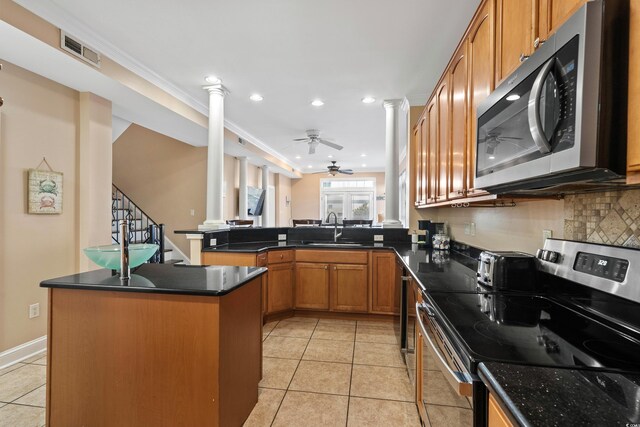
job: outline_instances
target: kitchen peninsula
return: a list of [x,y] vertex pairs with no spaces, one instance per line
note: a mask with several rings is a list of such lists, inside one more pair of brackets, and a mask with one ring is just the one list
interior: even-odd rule
[[40,286],[49,288],[49,323],[47,397],[47,425],[59,426],[72,425],[152,425],[161,426],[184,425],[241,425],[256,404],[261,373],[262,347],[261,281],[266,268],[205,266],[181,266],[166,264],[144,264],[131,274],[128,286],[123,286],[119,277],[104,269],[43,281]]

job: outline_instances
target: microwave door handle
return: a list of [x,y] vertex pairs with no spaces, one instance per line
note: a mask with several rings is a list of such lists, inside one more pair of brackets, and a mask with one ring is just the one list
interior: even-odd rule
[[528,118],[531,136],[539,151],[543,154],[549,153],[551,150],[551,146],[545,135],[543,130],[539,111],[540,101],[545,80],[547,76],[552,70],[556,60],[555,57],[545,63],[535,80],[532,87],[528,103]]
[[461,372],[452,370],[451,368],[439,349],[432,340],[427,332],[426,328],[419,313],[421,310],[425,310],[429,316],[429,309],[427,304],[416,303],[416,316],[419,327],[428,344],[439,360],[440,364],[446,369],[451,377],[455,379],[460,389],[464,387],[472,384],[472,380],[468,374]]

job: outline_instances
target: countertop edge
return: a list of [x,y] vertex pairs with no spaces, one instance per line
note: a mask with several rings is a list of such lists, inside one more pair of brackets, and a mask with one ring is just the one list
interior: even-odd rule
[[501,401],[507,408],[507,412],[506,414],[512,422],[520,426],[530,427],[531,425],[513,402],[483,361],[478,366],[478,372],[479,376],[490,392],[498,396]]

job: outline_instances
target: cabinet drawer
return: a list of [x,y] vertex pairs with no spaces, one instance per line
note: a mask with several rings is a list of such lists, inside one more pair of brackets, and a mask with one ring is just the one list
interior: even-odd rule
[[243,266],[256,266],[256,253],[221,252],[202,252],[202,265],[220,265]]
[[368,264],[368,251],[364,250],[312,250],[302,249],[296,251],[296,260],[304,262],[334,263],[349,264]]
[[294,259],[294,252],[291,250],[277,250],[273,251],[269,251],[267,257],[268,264],[280,263],[285,262],[292,262]]

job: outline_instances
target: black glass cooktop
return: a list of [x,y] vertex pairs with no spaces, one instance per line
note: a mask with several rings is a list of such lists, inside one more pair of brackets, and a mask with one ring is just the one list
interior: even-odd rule
[[499,294],[430,293],[428,297],[436,306],[436,316],[441,326],[452,331],[463,356],[471,369],[475,371],[475,364],[482,361],[499,361],[544,366],[567,367],[584,367],[631,371],[640,371],[640,336],[615,330],[592,318],[577,312],[554,300],[539,296],[523,296]]

